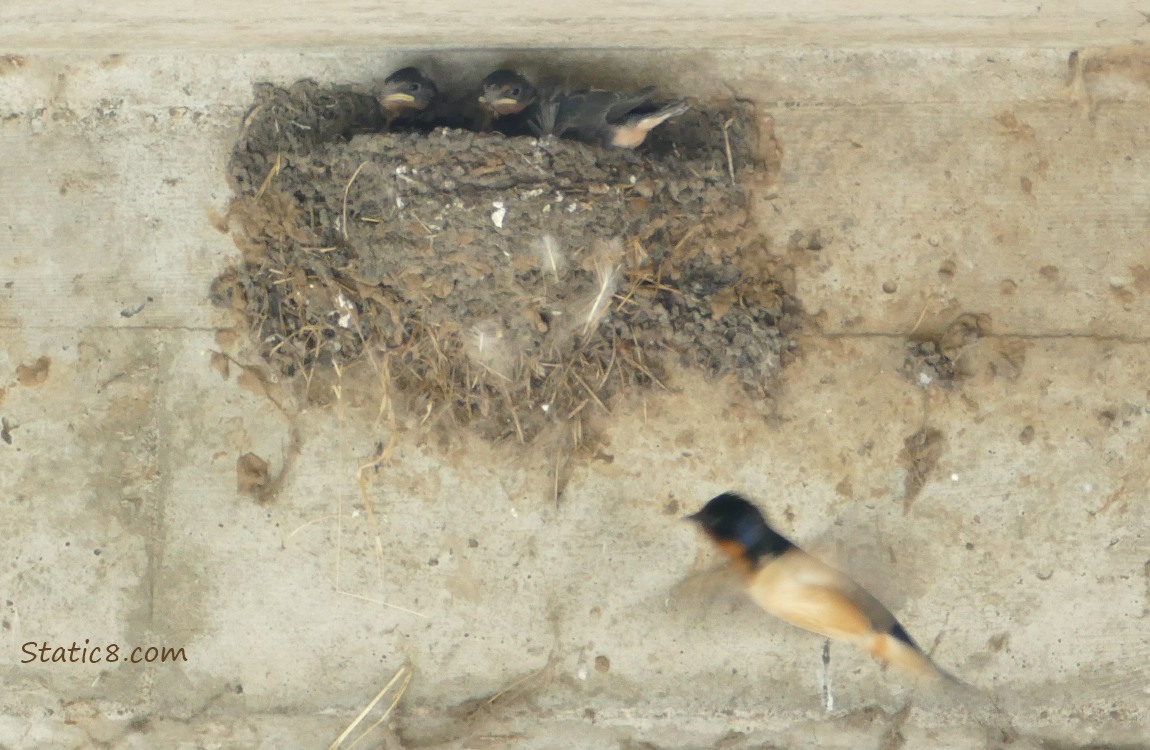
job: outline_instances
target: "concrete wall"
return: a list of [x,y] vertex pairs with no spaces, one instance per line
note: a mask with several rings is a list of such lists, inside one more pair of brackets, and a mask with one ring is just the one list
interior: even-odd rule
[[[0,10],[0,414],[8,425],[0,449],[0,682],[0,747],[325,747],[406,660],[416,671],[391,731],[371,737],[377,747],[1150,747],[1150,567],[1148,504],[1150,253],[1150,55],[1144,16],[1134,4],[911,3],[806,3],[795,11],[704,4],[567,6],[202,4],[191,10],[137,2],[90,8],[9,0]],[[389,434],[378,424],[373,391],[348,385],[342,410],[304,410],[233,363],[222,378],[211,351],[246,361],[241,332],[205,299],[210,281],[238,251],[212,224],[230,197],[223,168],[256,80],[371,81],[412,58],[401,49],[451,47],[442,64],[487,68],[527,46],[554,62],[633,70],[671,90],[702,91],[718,82],[755,101],[784,148],[776,188],[759,192],[757,214],[810,317],[772,404],[688,374],[599,418],[606,437],[598,459],[576,463],[560,506],[552,500],[547,449],[489,446],[463,434],[445,444],[422,444],[402,431],[394,458],[367,486],[383,525],[377,556],[355,475]],[[833,645],[825,667],[822,640],[769,619],[710,571],[719,560],[678,516],[728,487],[752,494],[786,534],[839,555],[977,695],[923,695],[852,650]],[[970,376],[951,389],[920,386],[902,372],[908,332],[939,328],[964,311],[988,316],[990,332],[963,353]],[[24,642],[84,642],[185,647],[188,661],[173,665],[22,664]],[[249,450],[289,469],[278,501],[263,507],[235,491],[235,458]],[[907,503],[905,439],[926,426],[942,434],[941,454],[920,493]]]

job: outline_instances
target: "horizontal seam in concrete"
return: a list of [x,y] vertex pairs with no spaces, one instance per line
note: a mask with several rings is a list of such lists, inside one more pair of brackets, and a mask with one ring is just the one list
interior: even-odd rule
[[0,327],[0,331],[30,331],[34,332],[57,331],[68,331],[80,334],[91,331],[169,332],[176,331],[212,333],[235,330],[235,326],[207,326],[201,327],[183,326],[80,326],[61,324],[63,325],[48,325],[40,326],[2,323]]
[[[397,35],[328,31],[319,39],[314,31],[286,30],[277,38],[264,34],[251,35],[247,44],[206,39],[188,43],[194,32],[212,28],[211,21],[177,27],[169,24],[154,28],[147,42],[139,42],[140,32],[127,37],[118,26],[85,29],[61,27],[51,43],[44,43],[41,31],[11,31],[6,52],[25,55],[71,53],[91,54],[120,53],[248,53],[252,48],[267,52],[330,53],[384,48],[393,52],[553,52],[557,51],[600,52],[727,51],[756,47],[820,49],[829,46],[843,50],[1024,50],[1028,51],[1100,49],[1143,41],[1144,34],[1137,25],[1116,26],[1112,32],[1100,34],[1082,31],[1072,40],[1058,39],[1074,32],[1049,29],[1026,29],[1019,32],[986,33],[972,40],[968,31],[947,31],[936,27],[884,30],[873,24],[854,25],[844,36],[841,26],[825,22],[790,23],[782,27],[768,22],[728,23],[709,32],[724,41],[691,41],[686,37],[699,25],[672,19],[662,27],[671,36],[682,35],[684,43],[671,46],[646,46],[633,35],[614,44],[589,44],[568,34],[536,44],[519,42],[514,33],[461,47],[453,38],[460,34],[454,29],[427,36],[421,42]],[[799,34],[811,41],[797,45],[792,39]],[[558,28],[568,21],[562,20],[547,24]],[[98,36],[100,44],[87,41]]]
[[[1078,340],[1137,345],[1145,345],[1150,343],[1150,337],[1143,337],[1116,335],[1064,333],[1041,333],[1037,334],[1019,333],[992,333],[979,336],[980,339],[998,339],[1003,340],[1016,339],[1042,341],[1071,340]],[[888,339],[917,340],[912,338],[905,332],[823,332],[819,333],[797,333],[795,338],[804,339]]]

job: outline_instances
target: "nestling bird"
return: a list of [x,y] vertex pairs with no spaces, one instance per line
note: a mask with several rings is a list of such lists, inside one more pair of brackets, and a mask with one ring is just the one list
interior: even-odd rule
[[684,114],[690,107],[683,101],[675,101],[660,107],[651,102],[656,87],[649,86],[637,92],[625,93],[601,90],[557,91],[546,97],[538,106],[539,113],[533,120],[537,135],[552,135],[598,145],[633,149],[642,144],[651,131],[669,119]]
[[378,99],[387,119],[389,129],[401,128],[426,129],[433,127],[434,114],[432,106],[438,96],[438,87],[427,73],[416,67],[406,67],[392,73],[384,80]]
[[489,114],[483,130],[494,130],[509,136],[519,136],[534,135],[531,124],[537,116],[538,106],[538,90],[527,78],[517,71],[509,69],[499,69],[486,76],[482,83],[483,92],[479,99],[480,105]]
[[744,574],[747,593],[754,602],[777,618],[830,639],[859,646],[881,661],[894,664],[918,678],[958,681],[934,664],[886,607],[847,575],[808,554],[770,527],[760,510],[740,495],[728,492],[711,499],[702,509],[690,516]]

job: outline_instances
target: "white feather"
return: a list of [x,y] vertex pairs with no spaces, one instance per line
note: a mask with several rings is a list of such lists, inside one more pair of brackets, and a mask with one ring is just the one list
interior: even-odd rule
[[566,257],[558,240],[552,234],[543,234],[537,245],[537,250],[540,266],[544,273],[548,274],[558,281],[567,268],[568,262]]

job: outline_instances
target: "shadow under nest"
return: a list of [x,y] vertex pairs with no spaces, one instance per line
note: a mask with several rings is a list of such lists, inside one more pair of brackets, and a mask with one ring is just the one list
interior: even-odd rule
[[[404,394],[413,412],[475,425],[487,438],[530,441],[549,424],[575,419],[589,407],[603,407],[632,386],[659,386],[674,362],[737,378],[749,388],[764,395],[781,363],[797,305],[777,279],[765,242],[748,222],[749,186],[764,166],[758,159],[754,112],[748,104],[729,100],[697,108],[659,128],[636,151],[595,147],[576,142],[440,129],[430,133],[386,132],[376,100],[345,87],[322,87],[306,80],[286,89],[260,84],[228,167],[236,194],[227,221],[243,258],[213,283],[212,300],[241,314],[262,357],[283,375],[310,384],[320,375],[367,361],[388,387]],[[308,397],[322,401],[326,395],[311,387]]]

